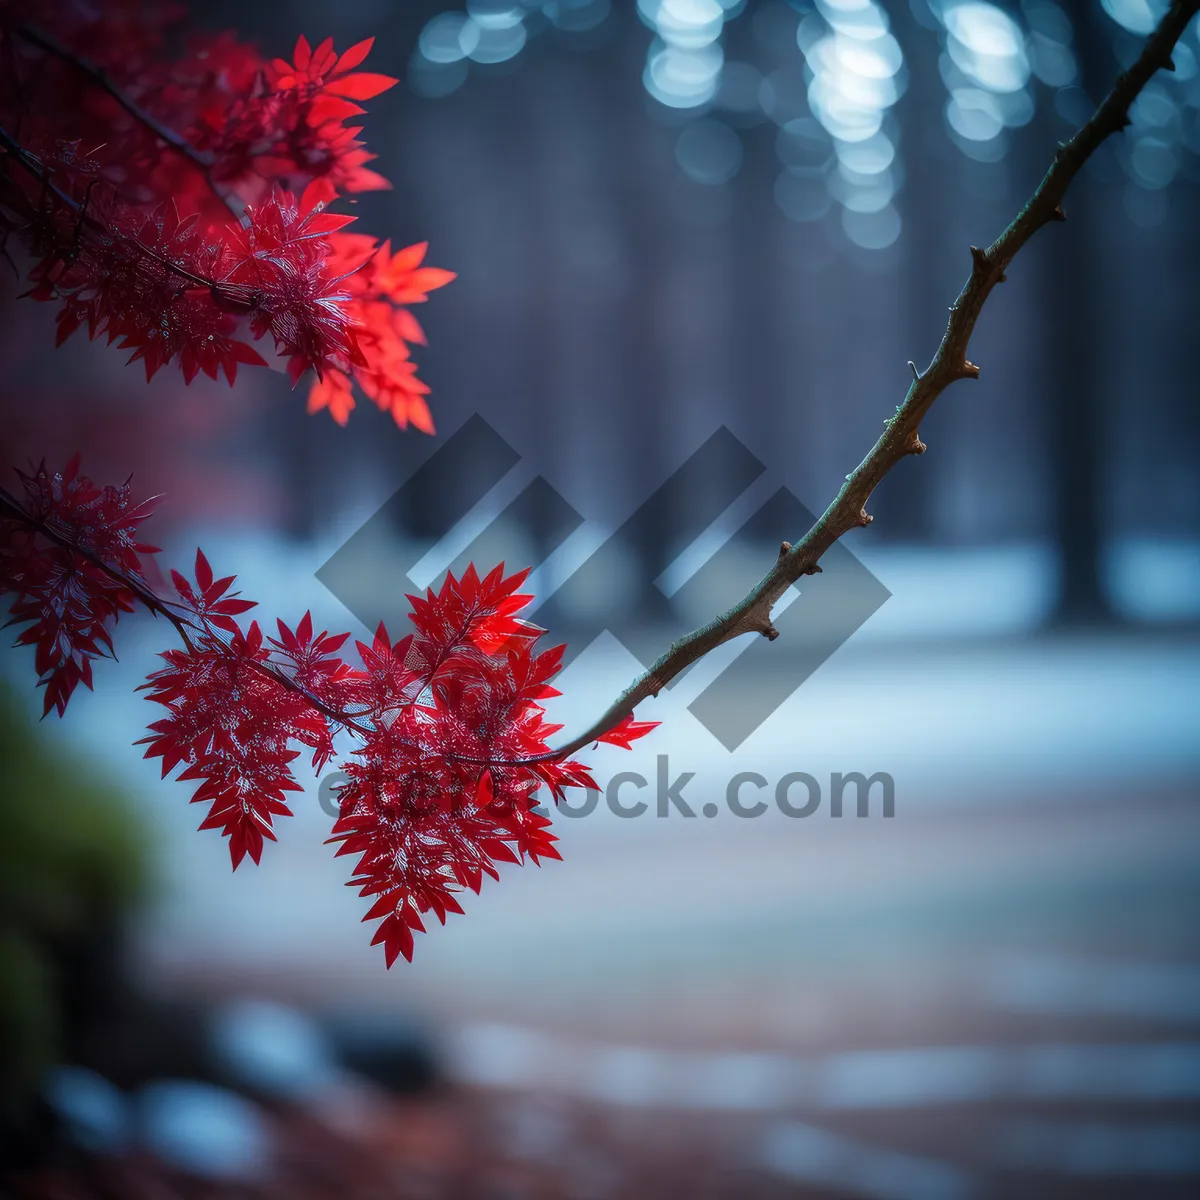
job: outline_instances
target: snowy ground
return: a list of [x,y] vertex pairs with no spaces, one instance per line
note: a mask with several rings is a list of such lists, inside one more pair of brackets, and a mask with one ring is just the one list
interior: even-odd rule
[[[920,942],[970,904],[1020,908],[1036,878],[1057,892],[1092,882],[1102,893],[1110,870],[1187,873],[1195,864],[1200,741],[1200,639],[1184,636],[1030,637],[1047,595],[1045,556],[1028,549],[956,554],[877,552],[870,564],[895,597],[733,754],[687,712],[687,703],[721,664],[706,664],[643,713],[666,724],[632,753],[605,747],[590,757],[602,784],[620,770],[641,775],[647,787],[626,782],[619,799],[650,805],[638,819],[619,819],[602,800],[587,818],[558,820],[566,863],[508,872],[449,927],[421,940],[415,966],[384,976],[356,919],[362,903],[340,884],[345,868],[321,842],[330,824],[314,779],[259,868],[229,873],[225,847],[215,833],[198,834],[186,786],[163,782],[130,745],[154,714],[134,688],[167,634],[161,624],[141,619],[122,638],[122,661],[97,670],[97,693],[77,696],[65,721],[46,723],[50,735],[93,754],[142,800],[163,844],[161,902],[146,919],[142,947],[157,971],[272,969],[337,994],[349,978],[380,1000],[416,994],[438,1004],[467,980],[488,978],[489,1003],[551,994],[582,979],[608,989],[671,964],[722,972],[732,957],[775,963],[851,937],[866,949],[879,937]],[[291,614],[311,603],[318,619],[342,629],[353,621],[312,577],[326,550],[206,537],[210,558],[242,566],[245,594],[261,599],[264,611]],[[635,672],[636,662],[606,636],[567,669],[555,715],[570,728],[594,715]],[[853,788],[840,821],[829,814],[831,774],[890,774],[895,786],[895,818],[883,818],[878,790],[866,819],[855,817]],[[1159,609],[1179,610],[1190,560],[1177,549],[1156,559],[1134,546],[1124,556],[1162,586]],[[807,772],[822,788],[820,807],[807,819],[788,818],[774,803],[778,781],[793,772]],[[657,816],[659,774],[693,773],[682,794],[695,816]],[[768,801],[762,817],[742,820],[729,811],[727,785],[740,772],[759,776],[739,793],[744,804]],[[773,671],[789,671],[788,648],[781,640]],[[794,805],[805,803],[803,783],[787,794]]]
[[[616,817],[602,800],[588,817],[557,820],[565,862],[506,871],[446,927],[419,939],[415,962],[386,972],[359,919],[365,908],[324,839],[331,823],[313,779],[261,864],[231,873],[223,840],[201,832],[186,784],[164,783],[131,746],[154,711],[133,689],[169,640],[162,623],[134,622],[121,641],[122,662],[99,669],[95,695],[80,694],[48,734],[122,781],[141,802],[161,841],[159,902],[145,915],[135,944],[141,972],[168,989],[267,994],[323,1010],[418,1018],[440,1029],[453,1073],[474,1086],[537,1097],[531,1120],[556,1104],[721,1113],[720,1137],[786,1188],[809,1184],[878,1197],[973,1196],[988,1179],[1086,1181],[1111,1173],[1169,1188],[1200,1173],[1200,636],[1179,632],[1047,638],[1033,634],[1050,596],[1047,556],[1023,549],[957,554],[878,552],[869,564],[895,598],[732,754],[687,712],[687,703],[722,664],[705,664],[640,714],[665,723],[632,754],[605,747],[589,757],[601,782],[632,772],[618,798],[650,806],[635,820]],[[329,550],[202,538],[214,562],[243,565],[245,593],[291,618],[311,604],[319,622],[345,629],[352,619],[311,577]],[[1194,548],[1131,546],[1116,555],[1115,593],[1137,595],[1148,616],[1185,617],[1199,593]],[[630,655],[604,637],[565,671],[556,717],[571,727],[594,716],[637,670]],[[868,816],[831,816],[831,773],[890,774],[896,815],[885,818],[877,790]],[[820,806],[806,819],[783,815],[774,799],[780,779],[808,772],[822,789]],[[671,781],[692,772],[682,794],[695,816],[657,815],[659,770]],[[741,819],[729,810],[728,781],[752,771],[740,799],[768,801],[761,817]],[[767,671],[790,671],[784,640]],[[8,674],[32,666],[10,654]]]

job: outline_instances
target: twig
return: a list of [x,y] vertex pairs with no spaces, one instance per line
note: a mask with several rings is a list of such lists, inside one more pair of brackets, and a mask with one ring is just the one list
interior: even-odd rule
[[[184,607],[160,598],[146,581],[112,564],[48,521],[33,514],[4,488],[0,487],[0,512],[88,562],[128,591],[151,613],[165,617],[173,626],[188,650],[194,653],[197,648],[188,634],[201,635],[213,645],[228,649],[202,618],[182,615],[175,610]],[[302,697],[309,705],[328,719],[363,736],[371,732],[349,713],[332,708],[285,672],[269,664],[231,655],[238,664],[246,666]]]
[[38,157],[24,148],[12,133],[0,125],[0,147],[32,177],[38,181],[46,191],[72,212],[81,214],[83,210],[82,204],[60,188],[53,180]]
[[23,24],[16,31],[23,39],[69,64],[107,93],[130,115],[168,145],[191,160],[196,166],[206,170],[214,164],[212,156],[196,149],[183,137],[162,123],[139,105],[114,83],[103,68],[64,46],[48,33],[32,25]]
[[0,510],[22,525],[41,534],[57,545],[82,558],[128,591],[153,614],[164,616],[175,628],[189,650],[195,649],[187,633],[201,631],[194,623],[174,612],[168,602],[161,599],[144,580],[136,578],[112,564],[80,543],[68,533],[63,532],[50,522],[31,513],[6,489],[0,487]]
[[[76,215],[76,237],[84,226],[106,238],[111,236],[111,230],[87,212],[87,203],[79,201],[60,188],[39,158],[24,148],[9,131],[0,125],[0,147],[24,170],[43,187],[47,195],[52,196],[69,211]],[[190,283],[207,288],[215,295],[220,285],[218,281],[195,274],[156,251],[137,238],[128,237],[128,243],[160,265],[167,271]],[[95,180],[89,186],[89,195]]]
[[212,169],[215,164],[214,156],[193,146],[186,138],[160,121],[135,101],[112,80],[104,68],[69,49],[44,30],[29,24],[23,24],[15,30],[21,38],[68,64],[109,95],[119,106],[173,150],[187,158],[201,171],[214,195],[236,216],[241,216],[241,207],[218,188],[212,177]]
[[819,559],[845,532],[872,522],[865,505],[884,476],[899,460],[927,449],[919,436],[919,424],[942,391],[957,380],[978,378],[980,369],[966,358],[968,343],[985,302],[1018,252],[1043,225],[1066,219],[1060,204],[1067,187],[1089,157],[1107,137],[1129,125],[1129,107],[1153,74],[1160,69],[1173,70],[1171,51],[1200,6],[1200,0],[1174,0],[1136,62],[1121,75],[1089,121],[1055,153],[1053,164],[1021,212],[987,250],[971,246],[972,273],[950,310],[949,324],[933,359],[923,374],[910,362],[913,378],[904,400],[865,459],[847,478],[832,503],[798,543],[782,543],[776,563],[743,600],[704,626],[677,641],[586,730],[551,752],[520,761],[528,764],[567,757],[598,738],[630,714],[641,700],[654,697],[679,673],[717,647],[745,633],[757,633],[773,641],[779,635],[771,620],[772,609],[790,585],[805,575],[820,572]]

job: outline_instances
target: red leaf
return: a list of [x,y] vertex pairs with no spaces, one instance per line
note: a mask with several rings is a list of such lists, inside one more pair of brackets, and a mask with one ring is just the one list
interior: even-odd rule
[[597,742],[615,745],[625,749],[631,749],[631,742],[646,736],[659,726],[661,722],[638,722],[631,713],[615,726],[597,738]]
[[308,68],[309,73],[314,76],[324,76],[336,65],[337,57],[333,50],[333,37],[328,37],[317,46],[313,53]]
[[327,92],[352,100],[365,100],[370,99],[393,87],[399,80],[382,74],[363,72],[332,80],[324,86]]
[[195,565],[195,577],[201,592],[206,592],[213,584],[213,574],[210,566],[202,551],[198,548],[196,552]]
[[374,37],[370,37],[359,42],[347,49],[338,59],[335,69],[335,73],[342,74],[360,65],[368,55],[374,43]]

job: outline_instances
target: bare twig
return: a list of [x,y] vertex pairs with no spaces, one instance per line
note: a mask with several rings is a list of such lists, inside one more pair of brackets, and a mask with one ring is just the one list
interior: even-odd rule
[[796,543],[783,542],[775,565],[736,606],[676,642],[587,729],[550,753],[521,761],[530,763],[568,757],[625,719],[643,699],[654,697],[679,673],[717,647],[745,633],[757,633],[773,641],[779,633],[770,620],[774,605],[800,577],[820,572],[819,559],[845,532],[872,522],[865,505],[884,476],[900,459],[925,451],[918,426],[937,397],[956,380],[978,378],[980,368],[967,359],[967,346],[984,303],[1018,252],[1043,225],[1066,219],[1060,204],[1066,189],[1088,158],[1107,137],[1129,125],[1129,107],[1150,78],[1160,69],[1173,70],[1171,51],[1200,6],[1200,0],[1174,0],[1136,62],[1121,75],[1089,121],[1055,153],[1054,162],[1021,212],[987,250],[971,246],[972,273],[950,310],[949,324],[935,355],[924,373],[909,363],[913,377],[904,400],[865,459],[847,478],[836,497],[808,532]]

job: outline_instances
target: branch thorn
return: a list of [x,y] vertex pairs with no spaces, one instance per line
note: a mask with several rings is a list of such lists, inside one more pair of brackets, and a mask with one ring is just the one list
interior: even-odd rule
[[921,375],[914,361],[910,360],[906,363],[912,374],[914,381],[920,383]]
[[818,563],[814,563],[802,570],[801,574],[808,575],[813,575],[823,573],[822,567]]
[[1059,221],[1066,221],[1066,215],[1060,204],[1056,204],[1052,212],[1053,219]]
[[978,378],[980,374],[980,368],[968,360],[964,362],[961,374],[963,377],[974,378]]
[[970,250],[976,270],[982,273],[987,270],[989,263],[987,252],[976,246],[972,245]]

